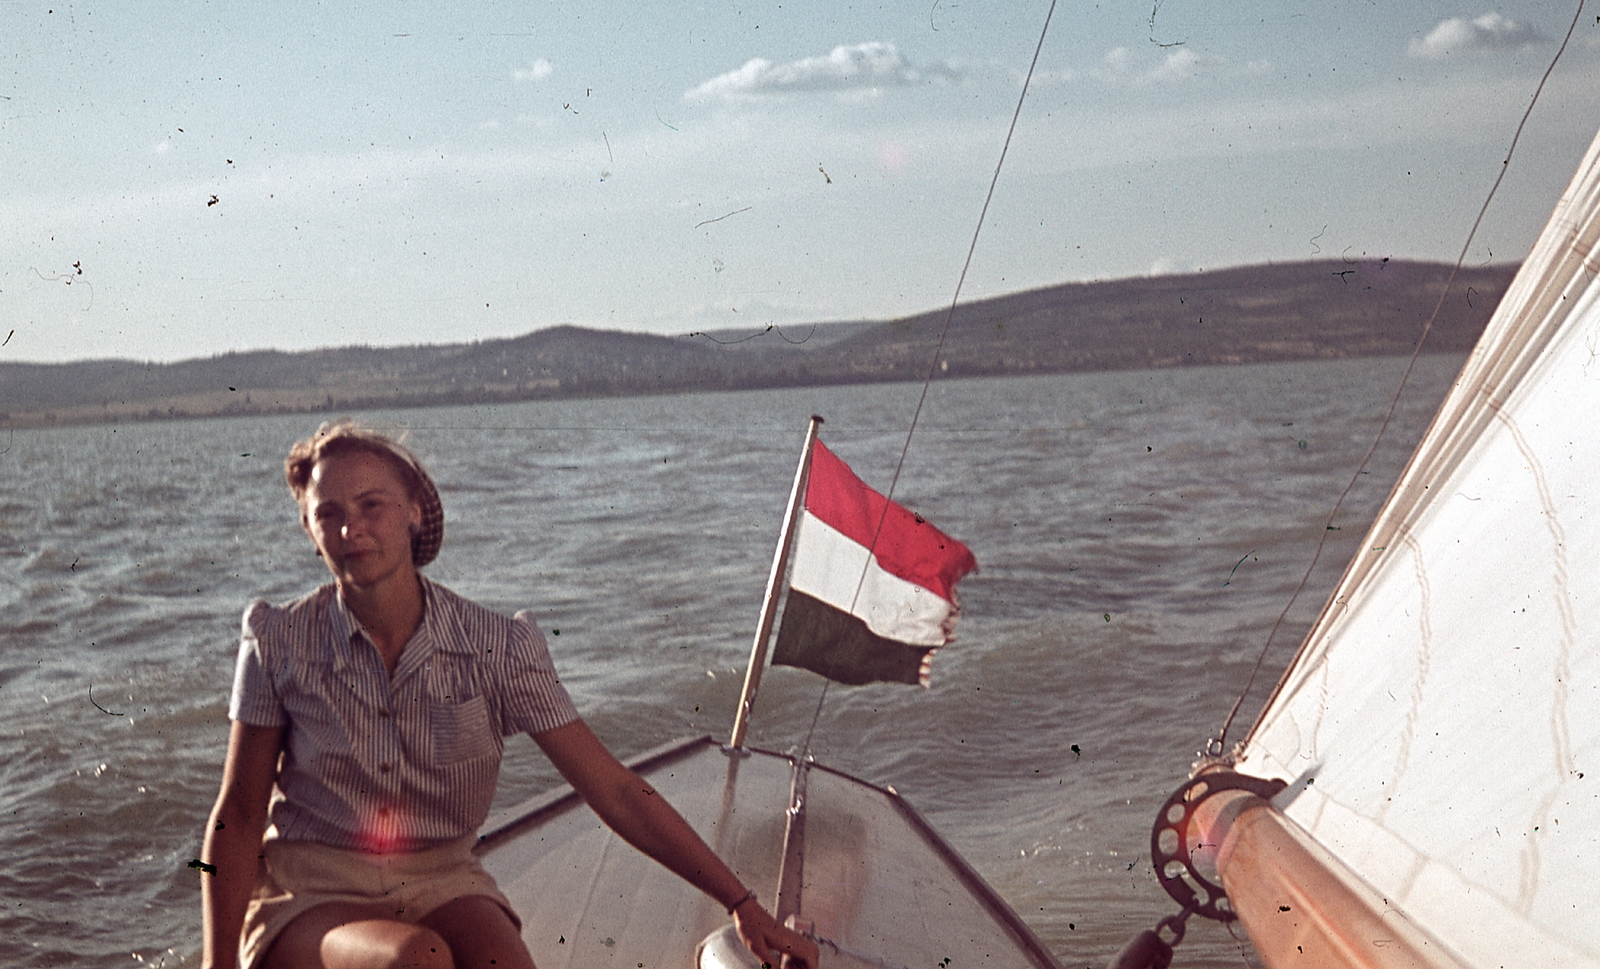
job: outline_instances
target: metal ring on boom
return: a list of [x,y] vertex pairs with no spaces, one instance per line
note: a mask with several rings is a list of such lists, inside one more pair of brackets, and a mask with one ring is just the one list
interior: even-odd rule
[[[1285,781],[1256,778],[1224,770],[1207,772],[1194,777],[1173,793],[1162,807],[1151,833],[1151,856],[1157,877],[1163,887],[1185,910],[1214,920],[1227,922],[1235,919],[1224,888],[1198,871],[1190,848],[1189,827],[1200,804],[1217,793],[1230,790],[1242,790],[1268,800],[1287,787]],[[1182,939],[1181,922],[1175,933]]]

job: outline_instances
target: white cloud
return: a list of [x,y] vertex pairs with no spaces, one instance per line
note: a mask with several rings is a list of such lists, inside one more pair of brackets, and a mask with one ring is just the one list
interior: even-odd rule
[[1102,71],[1115,75],[1123,75],[1132,71],[1132,53],[1128,47],[1119,46],[1110,50],[1102,57]]
[[1435,60],[1454,54],[1489,52],[1522,49],[1543,39],[1530,24],[1505,17],[1497,12],[1488,12],[1470,21],[1463,18],[1449,18],[1440,23],[1422,39],[1413,39],[1408,46],[1408,53],[1413,57]]
[[1188,48],[1180,47],[1168,51],[1161,64],[1149,72],[1146,76],[1151,83],[1173,82],[1187,79],[1196,75],[1201,67],[1201,57]]
[[1235,69],[1226,59],[1213,55],[1203,55],[1190,48],[1180,46],[1163,49],[1159,60],[1152,62],[1150,55],[1137,53],[1126,47],[1113,48],[1104,55],[1092,75],[1106,83],[1144,87],[1188,81],[1206,74],[1229,74],[1247,76],[1257,76],[1271,69],[1265,61],[1255,61]]
[[553,64],[547,59],[541,58],[536,60],[527,68],[515,70],[513,76],[516,81],[541,81],[549,77],[553,72]]
[[848,46],[837,46],[829,54],[778,64],[763,58],[752,59],[736,70],[714,77],[688,92],[686,98],[692,100],[725,99],[769,93],[800,91],[860,91],[907,85],[927,80],[955,80],[959,75],[952,67],[940,65],[918,69],[908,62],[892,42],[867,42]]
[[[1081,76],[1080,72],[1071,68],[1050,70],[1035,70],[1031,76],[1030,87],[1039,88],[1062,85],[1070,85],[1078,82]],[[1028,76],[1025,72],[1014,68],[1004,68],[1005,73],[1012,78],[1019,84]]]

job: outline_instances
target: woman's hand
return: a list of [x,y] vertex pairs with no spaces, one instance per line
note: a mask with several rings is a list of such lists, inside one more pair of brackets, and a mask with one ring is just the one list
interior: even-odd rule
[[760,960],[776,969],[817,969],[818,949],[812,940],[779,924],[681,816],[645,781],[617,761],[580,719],[533,737],[563,776],[598,815],[619,836],[724,905],[732,904],[736,927],[742,941]]
[[[733,912],[736,928],[743,943],[765,964],[772,964],[775,969],[818,969],[818,946],[809,938],[780,924],[751,896],[736,906]],[[774,955],[779,958],[773,963]]]

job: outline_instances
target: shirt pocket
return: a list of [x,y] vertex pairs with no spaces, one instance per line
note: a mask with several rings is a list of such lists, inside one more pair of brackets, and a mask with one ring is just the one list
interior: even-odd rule
[[487,704],[484,696],[480,695],[459,703],[435,702],[431,709],[433,761],[436,766],[448,766],[468,761],[499,756],[500,750],[499,739],[492,726]]

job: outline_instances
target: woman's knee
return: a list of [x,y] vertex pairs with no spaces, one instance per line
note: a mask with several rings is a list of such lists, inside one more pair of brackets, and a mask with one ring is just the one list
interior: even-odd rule
[[437,931],[418,925],[405,925],[407,931],[394,954],[394,960],[390,965],[395,969],[455,969],[454,955],[447,941]]
[[454,953],[441,934],[425,926],[379,918],[367,918],[338,906],[327,906],[304,914],[287,927],[269,952],[266,962],[267,969],[304,969],[309,966],[327,969],[454,969]]
[[424,926],[387,920],[348,923],[332,929],[323,938],[320,948],[324,969],[455,969],[454,956],[450,946],[438,932]]

